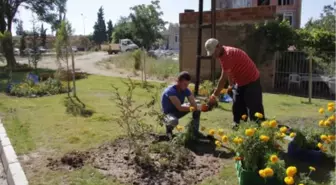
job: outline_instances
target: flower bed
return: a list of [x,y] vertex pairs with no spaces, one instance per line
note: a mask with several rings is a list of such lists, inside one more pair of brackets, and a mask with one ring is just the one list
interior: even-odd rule
[[35,83],[31,80],[26,80],[20,83],[14,84],[9,84],[11,85],[9,93],[9,95],[13,96],[24,97],[39,97],[43,96],[59,94],[68,92],[65,84],[58,80],[49,78],[49,79],[43,82]]

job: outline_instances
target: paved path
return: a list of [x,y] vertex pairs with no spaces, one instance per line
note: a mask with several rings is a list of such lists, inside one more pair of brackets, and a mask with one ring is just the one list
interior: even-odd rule
[[[105,52],[90,52],[90,53],[78,56],[75,56],[75,68],[88,73],[91,74],[107,76],[120,77],[127,78],[125,77],[131,76],[132,79],[141,79],[141,76],[134,76],[132,72],[129,72],[122,69],[118,69],[108,70],[102,68],[95,64],[98,62],[115,56],[116,55],[109,55]],[[45,56],[47,57],[42,57],[42,60],[38,63],[38,67],[41,68],[53,69],[55,70],[58,68],[56,64],[56,58],[52,56]],[[17,57],[17,62],[20,63],[25,64],[29,63],[27,58],[23,58]],[[148,81],[152,81],[163,82],[160,80],[152,79],[148,79]],[[62,66],[66,66],[64,62],[63,61]],[[71,59],[69,59],[69,62],[71,62]],[[71,65],[71,63],[68,64]]]

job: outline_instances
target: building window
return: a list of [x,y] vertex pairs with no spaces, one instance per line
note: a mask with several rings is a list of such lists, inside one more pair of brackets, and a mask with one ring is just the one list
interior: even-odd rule
[[293,25],[293,13],[284,13],[283,18],[283,19],[288,21],[290,25]]
[[175,42],[178,43],[179,41],[179,35],[177,33],[175,36]]
[[258,0],[258,6],[269,5],[270,5],[270,0]]
[[278,5],[294,5],[294,0],[278,0]]

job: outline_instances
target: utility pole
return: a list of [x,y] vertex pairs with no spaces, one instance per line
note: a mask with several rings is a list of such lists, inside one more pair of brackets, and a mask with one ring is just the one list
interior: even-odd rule
[[83,32],[84,30],[83,34],[85,37],[85,18],[86,18],[82,12],[81,14],[83,22]]

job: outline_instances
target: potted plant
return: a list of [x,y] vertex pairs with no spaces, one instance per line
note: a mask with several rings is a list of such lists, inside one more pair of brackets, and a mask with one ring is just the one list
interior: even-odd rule
[[335,113],[336,115],[335,108],[335,102],[331,102],[327,104],[327,106],[326,111],[323,107],[319,109],[319,113],[323,116],[323,119],[319,121],[319,126],[321,127],[323,132],[320,136],[320,141],[317,145],[318,148],[325,153],[330,156],[335,157],[335,137],[336,139],[335,130],[336,132],[335,123],[336,118]]
[[290,157],[291,155],[291,157],[302,161],[313,162],[315,163],[320,161],[324,154],[317,146],[319,142],[319,137],[322,133],[318,130],[309,128],[306,128],[302,129],[294,129],[296,134],[296,135],[292,141],[288,144],[288,148],[287,152]]
[[[274,120],[270,120],[262,123],[260,128],[257,123],[249,123],[240,125],[240,127],[237,132],[233,133],[230,137],[231,142],[230,143],[236,154],[235,161],[236,159],[236,168],[237,174],[239,181],[239,185],[278,185],[283,184],[284,175],[284,161],[280,160],[277,155],[280,150],[279,143],[283,140],[283,136],[279,134],[279,130],[277,126],[277,122]],[[262,117],[261,113],[257,113],[256,117]]]

